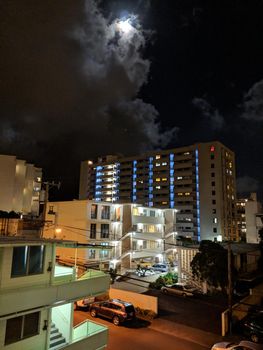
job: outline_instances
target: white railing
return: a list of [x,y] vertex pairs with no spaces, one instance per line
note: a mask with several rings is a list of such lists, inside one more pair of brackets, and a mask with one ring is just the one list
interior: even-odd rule
[[82,323],[78,325],[73,328],[72,342],[75,342],[87,337],[91,336],[95,334],[107,331],[108,329],[107,327],[100,325],[94,322],[88,321],[83,321]]

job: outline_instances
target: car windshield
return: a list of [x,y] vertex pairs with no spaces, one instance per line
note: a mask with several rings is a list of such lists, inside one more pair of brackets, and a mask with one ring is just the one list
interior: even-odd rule
[[130,313],[135,311],[133,306],[131,305],[127,306],[126,305],[125,309],[127,313]]

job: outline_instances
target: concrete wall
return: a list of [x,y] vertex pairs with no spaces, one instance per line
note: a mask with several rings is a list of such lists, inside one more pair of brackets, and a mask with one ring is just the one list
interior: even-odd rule
[[136,307],[141,307],[139,308],[151,310],[158,314],[158,298],[156,297],[141,294],[112,288],[109,291],[109,297],[111,298],[115,298],[119,299],[124,300],[131,303]]

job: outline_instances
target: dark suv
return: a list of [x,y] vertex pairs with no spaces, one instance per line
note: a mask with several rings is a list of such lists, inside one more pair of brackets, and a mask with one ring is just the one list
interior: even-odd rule
[[101,316],[105,317],[112,320],[113,324],[117,326],[127,320],[133,320],[135,317],[135,311],[134,307],[131,303],[127,302],[117,299],[110,299],[110,300],[92,303],[90,306],[90,313],[92,317]]

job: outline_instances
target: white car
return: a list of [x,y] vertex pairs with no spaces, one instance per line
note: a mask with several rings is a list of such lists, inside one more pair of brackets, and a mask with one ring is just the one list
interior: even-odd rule
[[189,296],[194,296],[197,291],[196,289],[191,286],[187,285],[177,284],[173,284],[175,285],[167,286],[163,286],[161,289],[162,293],[166,294],[175,295],[179,295],[184,297]]
[[232,350],[263,350],[263,345],[258,344],[248,341],[242,341],[238,344],[236,344],[229,342],[221,342],[217,343],[212,346],[211,350],[221,350],[225,349]]

